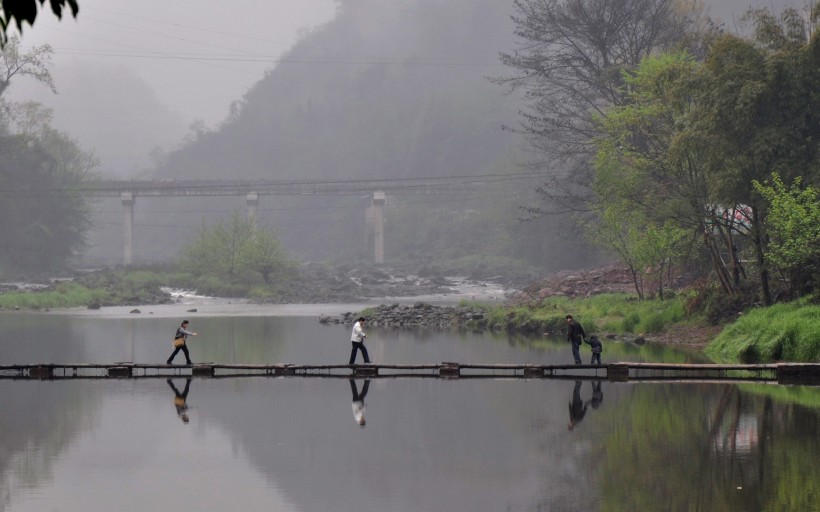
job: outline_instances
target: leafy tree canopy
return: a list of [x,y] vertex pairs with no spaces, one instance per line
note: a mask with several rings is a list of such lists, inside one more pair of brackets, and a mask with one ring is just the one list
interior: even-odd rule
[[[8,40],[8,31],[11,26],[16,26],[17,30],[22,33],[24,22],[33,25],[38,13],[38,9],[42,7],[46,2],[46,0],[3,0],[0,6],[0,46],[4,46]],[[76,18],[79,11],[79,6],[76,0],[48,0],[51,9],[58,19],[62,19],[63,10],[67,8],[71,10],[71,15]]]

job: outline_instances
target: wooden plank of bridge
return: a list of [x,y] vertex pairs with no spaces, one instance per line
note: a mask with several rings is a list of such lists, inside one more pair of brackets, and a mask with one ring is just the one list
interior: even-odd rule
[[[45,380],[69,378],[98,378],[102,377],[131,378],[138,376],[148,376],[148,371],[155,370],[155,376],[167,375],[170,370],[177,375],[190,369],[191,375],[201,377],[216,377],[217,370],[239,370],[241,375],[309,376],[360,377],[376,377],[389,370],[407,370],[402,376],[421,376],[446,378],[491,377],[511,374],[528,378],[540,377],[581,378],[588,377],[590,370],[606,372],[606,378],[611,381],[645,380],[657,378],[664,379],[692,379],[702,374],[711,375],[710,379],[728,378],[727,372],[739,372],[732,380],[775,380],[782,384],[820,385],[820,363],[791,363],[750,365],[736,364],[691,364],[622,362],[603,366],[579,365],[485,364],[462,364],[454,362],[446,362],[439,364],[381,364],[349,365],[235,364],[198,363],[192,366],[122,362],[105,364],[50,364],[0,365],[0,372],[14,372],[13,378],[25,378]],[[99,373],[90,377],[87,372],[95,370]],[[753,377],[745,377],[750,373],[758,374]],[[768,375],[765,379],[761,378],[761,374]]]

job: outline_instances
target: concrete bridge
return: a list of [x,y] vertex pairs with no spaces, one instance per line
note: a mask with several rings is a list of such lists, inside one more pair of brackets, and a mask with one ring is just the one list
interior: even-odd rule
[[384,263],[384,209],[390,196],[428,194],[440,194],[455,195],[471,192],[477,189],[517,180],[542,180],[544,175],[538,172],[519,172],[515,173],[455,176],[431,178],[333,180],[103,180],[88,183],[79,191],[86,197],[120,198],[123,209],[123,265],[133,264],[134,205],[138,197],[201,197],[232,196],[245,197],[249,220],[256,222],[259,201],[262,196],[339,195],[355,196],[371,194],[371,203],[366,208],[365,216],[368,232],[372,233],[374,241],[373,254],[376,263]]
[[411,190],[415,193],[453,193],[454,189],[442,180],[417,181],[408,186],[406,181],[388,180],[336,182],[328,181],[319,182],[301,181],[252,181],[236,180],[232,181],[176,180],[124,181],[104,180],[90,184],[81,191],[86,197],[119,197],[123,208],[123,265],[132,265],[133,258],[134,206],[138,197],[187,197],[244,196],[248,212],[248,218],[255,226],[260,196],[289,195],[361,195],[364,191],[372,195],[371,204],[366,208],[365,217],[368,229],[374,234],[374,259],[376,263],[384,263],[384,209],[387,198],[385,190],[405,191]]

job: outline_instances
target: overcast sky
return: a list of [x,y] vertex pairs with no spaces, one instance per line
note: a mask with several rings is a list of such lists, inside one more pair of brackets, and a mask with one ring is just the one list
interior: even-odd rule
[[[214,1],[192,0],[79,0],[80,11],[76,20],[67,15],[61,22],[49,11],[40,13],[34,27],[24,26],[22,44],[24,49],[48,43],[53,47],[55,68],[65,65],[99,63],[126,68],[153,88],[161,102],[173,111],[181,114],[187,124],[201,118],[211,127],[224,119],[232,101],[240,98],[302,34],[331,20],[336,11],[336,2],[332,0],[246,0]],[[58,88],[60,76],[55,76]]]

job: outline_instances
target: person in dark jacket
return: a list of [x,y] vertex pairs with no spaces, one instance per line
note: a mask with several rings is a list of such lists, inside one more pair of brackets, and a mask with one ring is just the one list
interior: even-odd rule
[[572,353],[574,358],[575,364],[582,364],[580,353],[580,346],[583,340],[587,339],[582,326],[577,322],[573,318],[571,315],[566,315],[566,319],[568,326],[567,340],[572,344]]
[[598,365],[602,365],[601,361],[602,345],[600,341],[596,335],[591,335],[588,340],[584,340],[591,346],[592,355],[591,359],[590,364],[596,364],[596,359]]
[[601,404],[603,400],[602,383],[600,380],[591,382],[592,388],[592,395],[591,399],[587,402],[593,409],[597,409]]
[[187,398],[189,391],[191,382],[191,378],[187,378],[184,389],[181,393],[174,384],[171,378],[167,378],[166,381],[173,391],[175,395],[174,400],[174,405],[180,419],[185,423],[189,423],[189,418],[187,412],[188,411]]
[[188,336],[196,336],[197,332],[192,332],[187,330],[189,324],[188,320],[183,320],[180,326],[177,330],[174,337],[175,341],[181,339],[182,343],[178,347],[175,343],[175,349],[165,364],[171,365],[174,358],[180,350],[183,352],[185,356],[187,366],[192,364],[187,347],[187,340]]
[[568,426],[568,430],[573,430],[583,419],[587,410],[587,406],[583,401],[580,396],[582,381],[575,381],[573,392],[572,400],[569,404],[569,414],[570,420]]

